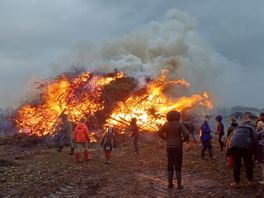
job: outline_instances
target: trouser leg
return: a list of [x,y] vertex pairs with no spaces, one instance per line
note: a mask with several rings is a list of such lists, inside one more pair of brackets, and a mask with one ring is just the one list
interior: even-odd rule
[[174,162],[176,174],[177,183],[177,187],[178,189],[182,189],[183,187],[181,182],[181,178],[182,162],[182,148],[177,149],[179,148],[175,149],[175,162]]
[[80,154],[81,150],[81,146],[80,143],[76,143],[76,147],[74,155],[76,162],[79,163],[81,158]]
[[61,152],[64,146],[65,137],[63,134],[60,139],[59,145],[58,152]]
[[223,151],[224,145],[223,141],[222,140],[222,136],[220,136],[219,135],[218,140],[220,147],[220,151]]
[[240,175],[241,159],[241,150],[237,148],[233,148],[232,154],[234,162],[233,167],[233,175],[235,182],[239,183],[240,181]]
[[168,148],[167,151],[168,164],[167,165],[167,171],[173,172],[174,170],[174,161],[173,150]]
[[261,166],[263,177],[262,181],[264,181],[264,163],[259,164],[261,165]]
[[70,146],[70,154],[73,155],[74,153],[74,148],[75,150],[74,144],[72,138],[67,136],[67,137],[64,138],[64,142],[67,141],[67,142]]
[[139,153],[138,142],[138,138],[135,137],[134,140],[134,149],[137,154]]
[[173,178],[174,166],[174,162],[173,149],[169,149],[168,147],[167,152],[167,156],[168,160],[167,169],[168,185],[169,188],[172,188],[173,186]]
[[245,166],[246,172],[247,177],[248,181],[252,181],[253,179],[253,155],[251,151],[249,150],[244,150],[242,154],[243,154],[243,158]]

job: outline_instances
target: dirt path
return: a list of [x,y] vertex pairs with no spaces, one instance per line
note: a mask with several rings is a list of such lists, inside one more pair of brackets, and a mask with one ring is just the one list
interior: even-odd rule
[[[263,187],[256,183],[260,178],[260,169],[257,165],[255,169],[255,176],[256,184],[253,188],[245,187],[236,190],[229,187],[229,184],[232,180],[232,172],[226,165],[224,154],[219,152],[217,147],[215,147],[215,153],[216,159],[212,160],[201,160],[199,156],[200,150],[200,146],[185,146],[183,169],[182,177],[183,177],[184,190],[180,191],[174,189],[170,191],[167,190],[166,170],[166,159],[165,146],[157,142],[145,143],[141,145],[140,156],[137,160],[130,145],[124,145],[113,152],[113,158],[110,165],[105,164],[101,148],[95,147],[91,149],[93,159],[89,162],[75,163],[72,157],[68,154],[68,150],[65,150],[61,153],[57,153],[56,149],[47,147],[43,145],[38,145],[31,147],[21,147],[20,145],[4,144],[0,142],[0,197],[47,197],[51,198],[60,197],[181,197],[237,197],[241,198],[246,197],[263,197]],[[242,178],[245,178],[243,169]],[[245,183],[244,179],[241,183]]]

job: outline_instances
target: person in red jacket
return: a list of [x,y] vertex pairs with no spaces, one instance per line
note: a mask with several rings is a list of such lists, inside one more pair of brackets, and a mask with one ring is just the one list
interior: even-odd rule
[[77,122],[77,124],[74,131],[74,138],[76,145],[75,159],[78,164],[80,162],[81,154],[80,154],[83,150],[84,158],[87,162],[90,158],[89,157],[88,146],[88,142],[90,141],[88,128],[86,124],[85,125],[85,120],[83,117],[78,124]]

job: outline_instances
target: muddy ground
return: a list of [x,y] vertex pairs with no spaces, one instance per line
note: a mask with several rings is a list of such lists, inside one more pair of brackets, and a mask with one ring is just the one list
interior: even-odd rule
[[[232,170],[226,166],[224,153],[219,152],[218,146],[214,145],[214,152],[216,159],[211,160],[207,159],[203,160],[200,159],[200,145],[185,145],[183,169],[183,178],[184,190],[180,191],[174,189],[170,191],[167,190],[166,170],[166,161],[165,144],[155,140],[148,142],[141,143],[139,159],[137,159],[133,151],[131,142],[125,143],[119,146],[113,153],[112,161],[110,165],[104,163],[104,159],[101,148],[95,145],[90,148],[92,155],[92,160],[78,164],[74,162],[73,157],[69,155],[69,150],[67,147],[62,153],[58,153],[55,148],[34,142],[24,144],[6,137],[0,139],[0,197],[74,197],[183,197],[263,197],[264,186],[259,185],[260,175],[260,167],[257,165],[255,169],[255,183],[254,187],[243,186],[239,189],[232,189],[229,185],[232,180]],[[242,169],[242,184],[246,184],[244,171]]]

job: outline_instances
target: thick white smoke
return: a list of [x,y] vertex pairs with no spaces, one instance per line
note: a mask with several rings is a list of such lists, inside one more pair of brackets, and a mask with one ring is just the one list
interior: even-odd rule
[[141,29],[119,38],[111,40],[96,49],[95,47],[83,47],[78,49],[77,55],[73,56],[72,64],[85,65],[92,68],[89,69],[109,72],[117,69],[139,79],[145,76],[149,76],[154,77],[160,74],[161,70],[166,68],[169,72],[169,77],[175,79],[180,79],[184,78],[191,83],[193,91],[208,91],[212,93],[213,97],[219,99],[220,103],[224,103],[224,100],[221,101],[221,96],[226,90],[222,89],[224,86],[217,87],[221,84],[227,84],[231,83],[228,79],[234,80],[226,71],[227,65],[230,72],[235,69],[234,65],[214,51],[200,35],[196,30],[196,20],[185,12],[173,9],[167,12],[165,18],[161,21],[151,22],[143,27]]

